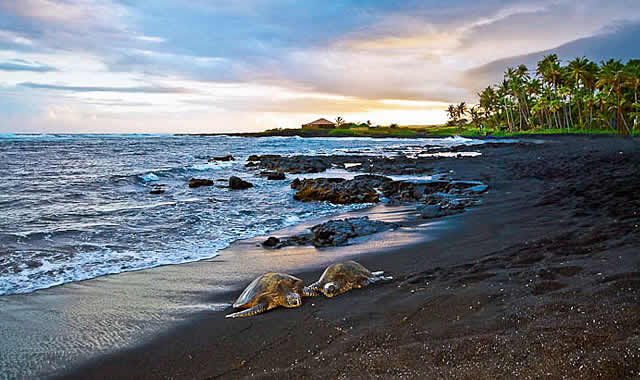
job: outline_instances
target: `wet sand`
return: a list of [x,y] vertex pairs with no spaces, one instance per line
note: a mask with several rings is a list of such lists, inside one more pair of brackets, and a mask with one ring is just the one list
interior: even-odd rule
[[[215,311],[228,309],[238,291],[255,276],[266,271],[297,271],[313,268],[319,269],[338,258],[346,258],[373,251],[383,254],[388,250],[431,238],[445,225],[441,222],[433,222],[425,226],[406,227],[377,235],[377,239],[363,239],[356,245],[318,250],[312,247],[291,247],[280,250],[265,250],[260,245],[264,236],[237,242],[214,258],[202,261],[105,276],[90,280],[71,283],[30,293],[0,297],[0,379],[29,379],[49,376],[53,373],[73,368],[93,358],[146,343],[158,334],[181,326],[200,316]],[[402,206],[396,207],[377,206],[373,208],[343,214],[335,217],[367,215],[371,218],[393,222],[406,221],[415,208]],[[327,217],[313,220],[276,232],[282,235],[295,234],[312,225],[326,221]]]
[[[402,242],[406,246],[362,249],[358,260],[372,270],[385,270],[396,278],[393,282],[352,291],[333,299],[317,298],[306,299],[298,309],[277,309],[252,318],[229,320],[223,317],[230,310],[197,312],[171,330],[153,336],[141,345],[101,356],[61,374],[61,378],[75,379],[130,378],[142,379],[273,378],[335,378],[339,379],[398,378],[453,378],[458,379],[545,378],[619,379],[640,377],[640,148],[638,141],[601,137],[552,137],[543,145],[490,146],[482,149],[483,156],[464,160],[449,159],[437,161],[438,167],[453,169],[457,178],[481,180],[491,186],[481,206],[418,230],[426,235],[434,231],[433,240]],[[200,303],[223,304],[233,301],[243,287],[229,284],[229,288],[212,296],[203,285],[198,290]],[[289,270],[307,281],[316,280],[322,269],[305,269],[304,263]],[[206,263],[190,264],[193,282],[207,283]],[[300,259],[293,257],[291,262],[274,260],[273,266],[284,269]],[[167,283],[157,282],[157,288],[167,287]],[[145,286],[156,285],[151,277]],[[344,248],[354,252],[358,246]],[[161,271],[154,274],[161,281]]]

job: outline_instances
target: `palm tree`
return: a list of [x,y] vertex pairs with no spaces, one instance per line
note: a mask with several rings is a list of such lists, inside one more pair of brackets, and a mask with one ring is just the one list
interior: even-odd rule
[[464,115],[468,112],[468,108],[466,102],[461,102],[457,107],[457,111],[458,115],[460,118],[464,118]]
[[630,60],[625,67],[625,76],[623,85],[628,88],[632,89],[634,94],[634,98],[633,102],[638,105],[638,91],[640,88],[640,60]]
[[466,102],[461,102],[460,104],[456,106],[456,112],[459,120],[458,121],[458,128],[459,132],[462,128],[462,127],[466,120],[464,115],[468,113],[468,108],[466,104]]
[[449,105],[446,111],[448,115],[449,123],[450,124],[458,125],[458,110],[456,106],[454,105]]
[[342,127],[340,126],[344,125],[344,120],[341,116],[337,117],[335,123],[337,127]]
[[544,81],[552,86],[554,90],[557,90],[560,80],[562,74],[561,67],[556,54],[551,54],[545,57],[538,64],[536,73],[541,76]]
[[585,107],[585,112],[589,113],[588,126],[589,130],[591,128],[593,117],[593,111],[596,105],[596,98],[592,92],[588,92],[583,98],[583,100]]
[[616,97],[616,133],[620,135],[629,135],[629,131],[623,116],[622,113],[622,87],[626,77],[624,70],[624,65],[618,60],[611,59],[605,62],[602,62],[598,80],[596,86],[602,89],[610,89],[608,92],[615,91]]
[[480,105],[476,105],[471,108],[468,112],[471,118],[471,121],[473,125],[476,129],[480,129],[481,118]]
[[503,80],[502,84],[498,84],[497,91],[498,96],[500,105],[503,109],[504,116],[506,117],[507,125],[510,132],[513,132],[513,128],[512,119],[510,113],[509,94],[510,94],[509,83],[507,80]]
[[592,74],[589,69],[589,65],[590,61],[584,57],[580,58],[579,57],[569,62],[567,69],[567,73],[573,86],[572,90],[576,96],[576,102],[578,109],[578,119],[580,124],[583,125],[582,121],[581,92],[580,84],[584,85],[588,82],[592,82],[591,78]]

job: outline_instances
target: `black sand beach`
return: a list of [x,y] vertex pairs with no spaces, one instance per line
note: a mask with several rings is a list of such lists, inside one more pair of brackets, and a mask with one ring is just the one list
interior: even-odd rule
[[[640,151],[637,141],[607,137],[558,137],[539,145],[491,146],[482,150],[483,156],[472,159],[438,161],[438,165],[451,167],[459,178],[477,179],[491,185],[482,205],[465,213],[446,218],[451,228],[439,230],[437,239],[390,250],[363,254],[358,261],[373,270],[384,270],[396,278],[393,282],[352,291],[333,299],[318,298],[306,299],[298,309],[277,309],[252,318],[230,320],[223,317],[229,310],[200,312],[187,324],[150,340],[141,346],[104,356],[60,376],[66,379],[94,379],[337,378],[341,379],[396,378],[440,378],[473,379],[517,378],[628,379],[640,377]],[[242,289],[241,283],[236,289],[208,302],[232,302]],[[293,272],[310,283],[317,278],[321,271]]]

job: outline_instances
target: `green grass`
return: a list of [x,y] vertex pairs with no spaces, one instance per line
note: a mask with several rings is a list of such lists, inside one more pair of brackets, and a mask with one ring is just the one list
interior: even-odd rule
[[398,136],[413,136],[418,133],[414,130],[402,128],[387,128],[383,127],[379,128],[374,128],[354,127],[356,128],[342,129],[334,129],[329,131],[329,136]]
[[352,136],[356,135],[356,131],[351,129],[331,129],[328,134],[331,136]]

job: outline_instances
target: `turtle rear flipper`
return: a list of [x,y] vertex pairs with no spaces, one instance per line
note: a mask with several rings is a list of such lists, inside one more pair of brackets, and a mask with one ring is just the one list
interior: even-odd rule
[[258,304],[245,310],[230,314],[225,316],[225,318],[232,318],[247,317],[256,315],[265,312],[268,308],[266,304],[264,303],[260,303]]

